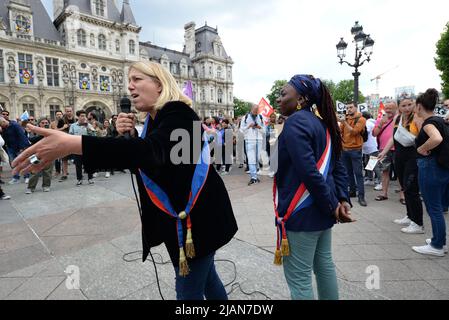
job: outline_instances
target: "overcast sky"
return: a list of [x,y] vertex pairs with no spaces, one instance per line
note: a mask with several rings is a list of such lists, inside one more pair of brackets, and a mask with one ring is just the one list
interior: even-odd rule
[[[425,1],[405,0],[317,0],[313,1],[295,0],[244,0],[240,1],[218,0],[130,0],[138,24],[143,27],[140,37],[140,41],[151,41],[157,45],[182,51],[184,38],[184,24],[193,20],[199,29],[206,21],[209,26],[217,27],[227,53],[234,59],[235,96],[250,101],[257,102],[268,93],[274,81],[280,79],[290,79],[294,74],[305,73],[337,82],[344,79],[352,79],[353,68],[337,63],[336,45],[343,36],[348,44],[347,59],[353,63],[354,51],[350,30],[356,20],[362,24],[365,32],[376,41],[371,63],[361,66],[360,90],[366,95],[377,92],[376,82],[369,80],[389,70],[379,81],[379,91],[382,96],[393,96],[395,87],[415,86],[417,93],[433,86],[439,90],[441,81],[434,62],[436,44],[449,18],[449,0],[429,0]],[[42,0],[52,16],[52,0]],[[121,10],[122,0],[116,0]]]

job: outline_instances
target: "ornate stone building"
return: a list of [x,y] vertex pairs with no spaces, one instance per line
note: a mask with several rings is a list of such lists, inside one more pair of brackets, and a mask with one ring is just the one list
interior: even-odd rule
[[129,0],[123,0],[122,9],[118,9],[115,0],[53,0],[54,14],[52,20],[40,0],[2,0],[0,4],[0,105],[11,112],[11,117],[19,117],[25,110],[37,117],[44,115],[54,116],[55,111],[71,104],[75,109],[94,110],[102,117],[109,117],[116,112],[120,98],[127,94],[127,74],[129,66],[140,59],[160,62],[175,76],[179,86],[183,88],[188,81],[192,82],[194,98],[194,107],[200,116],[233,116],[233,90],[232,73],[233,61],[227,54],[221,42],[217,29],[206,26],[196,29],[194,23],[185,24],[185,46],[183,52],[162,48],[148,42],[141,42],[139,37],[141,29],[136,22]]

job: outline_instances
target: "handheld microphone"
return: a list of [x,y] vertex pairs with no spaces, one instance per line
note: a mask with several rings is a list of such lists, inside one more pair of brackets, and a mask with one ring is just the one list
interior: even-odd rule
[[[122,113],[126,113],[127,114],[131,113],[131,102],[129,98],[125,97],[122,97],[120,101],[120,108]],[[127,131],[124,135],[125,138],[128,139],[130,138],[130,133],[128,132]]]

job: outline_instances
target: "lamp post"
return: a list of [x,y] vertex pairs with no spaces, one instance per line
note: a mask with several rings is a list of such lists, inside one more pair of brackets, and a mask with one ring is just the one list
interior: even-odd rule
[[[355,62],[352,64],[344,60],[346,56],[346,50],[348,45],[342,37],[340,41],[336,46],[337,50],[337,55],[340,60],[339,63],[341,64],[345,63],[351,67],[355,68],[355,72],[353,73],[354,79],[354,102],[358,106],[359,94],[359,79],[360,75],[359,68],[366,62],[370,62],[373,51],[374,41],[371,37],[363,32],[363,28],[357,20],[351,30],[351,34],[354,36],[355,50]],[[366,58],[362,59],[365,54]]]

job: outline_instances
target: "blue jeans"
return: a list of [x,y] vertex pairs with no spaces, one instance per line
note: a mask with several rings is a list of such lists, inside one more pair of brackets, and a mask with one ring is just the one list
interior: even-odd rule
[[[9,157],[10,163],[11,163],[19,156],[20,152],[13,150],[9,148],[7,148],[7,152]],[[17,174],[12,177],[16,180],[20,180],[20,176],[21,175]],[[29,173],[25,175],[24,178],[29,178],[30,176],[30,174]]]
[[426,208],[431,220],[432,226],[433,236],[431,245],[437,249],[442,249],[445,244],[446,246],[446,226],[445,219],[443,215],[443,207],[445,204],[445,198],[448,194],[449,182],[449,170],[439,166],[434,157],[424,158],[418,159],[419,177],[419,184]]
[[250,172],[251,179],[257,180],[257,174],[260,156],[262,149],[262,140],[246,140],[246,148],[248,164]]
[[190,272],[187,277],[183,277],[179,276],[179,268],[175,267],[176,277],[176,286],[177,300],[204,300],[205,297],[208,300],[228,300],[227,294],[222,282],[215,269],[214,260],[215,253],[202,258],[196,258],[192,260],[188,260],[189,264]]
[[362,149],[358,150],[353,150],[343,151],[342,156],[342,160],[347,172],[349,179],[349,186],[350,192],[356,192],[356,181],[357,183],[357,187],[358,195],[359,199],[365,197],[363,170],[362,166],[363,162],[362,157]]
[[295,232],[287,231],[287,235],[290,248],[290,256],[284,257],[284,272],[291,294],[292,300],[313,300],[314,296],[311,271],[314,271],[316,278],[319,300],[339,300],[337,278],[335,268],[332,258],[332,228],[325,231],[315,232]]

